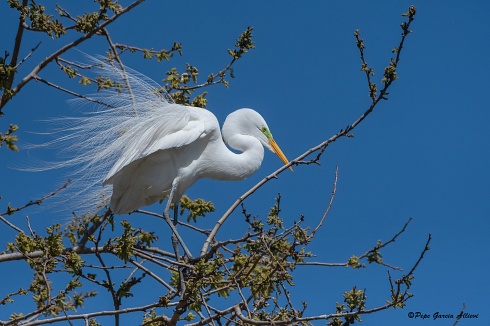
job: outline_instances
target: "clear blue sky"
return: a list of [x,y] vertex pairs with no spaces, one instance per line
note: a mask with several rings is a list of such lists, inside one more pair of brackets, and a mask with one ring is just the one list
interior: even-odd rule
[[[360,255],[380,240],[389,240],[411,216],[413,220],[401,238],[383,252],[384,262],[409,269],[417,259],[430,232],[433,238],[431,249],[416,271],[411,291],[414,295],[404,310],[391,310],[363,317],[367,324],[378,325],[396,321],[396,325],[418,325],[429,322],[407,318],[409,312],[458,314],[463,303],[467,304],[466,312],[479,315],[478,320],[462,320],[461,325],[490,325],[488,309],[488,271],[490,267],[488,194],[490,157],[488,149],[490,109],[487,103],[490,47],[488,23],[489,1],[387,1],[299,2],[295,1],[249,2],[171,2],[147,1],[110,28],[114,41],[142,47],[169,48],[174,41],[182,42],[184,55],[166,64],[148,63],[135,55],[126,59],[126,64],[159,81],[172,66],[184,71],[186,62],[199,68],[202,78],[221,69],[230,60],[226,50],[233,46],[235,38],[248,26],[253,26],[256,48],[236,64],[229,90],[219,85],[208,89],[208,106],[222,122],[230,111],[243,107],[251,107],[262,113],[284,153],[293,159],[354,121],[368,107],[370,101],[353,34],[359,28],[365,41],[367,62],[375,69],[375,80],[379,80],[400,35],[401,14],[412,4],[417,7],[417,14],[398,69],[399,80],[393,85],[389,97],[354,133],[356,137],[337,141],[328,148],[320,166],[299,166],[264,187],[245,203],[252,213],[265,216],[278,192],[282,195],[283,218],[290,223],[304,215],[308,224],[314,226],[327,206],[335,169],[339,167],[338,191],[328,220],[310,247],[317,261],[344,262],[353,254]],[[367,289],[368,308],[383,304],[389,293],[385,266],[370,266],[360,270],[300,266],[296,274],[296,302],[309,301],[308,314],[334,313],[336,302],[342,301],[342,293],[354,286]],[[69,96],[32,82],[4,109],[6,116],[0,120],[0,131],[6,130],[9,122],[21,125],[19,136],[23,142],[37,142],[40,137],[26,131],[38,131],[39,125],[35,120],[73,114],[66,102]],[[37,153],[22,151],[14,154],[2,148],[0,158],[0,207],[19,206],[54,189],[64,178],[58,173],[31,174],[10,168],[29,161]],[[200,223],[211,225],[236,198],[282,163],[268,152],[261,169],[251,178],[239,183],[201,181],[188,191],[191,197],[202,197],[216,203],[217,211]],[[3,3],[0,13],[4,28],[0,37],[1,51],[11,46],[15,20]],[[66,221],[68,217],[27,209],[33,226],[40,230],[53,223]],[[25,72],[68,39],[52,42],[46,38],[25,67]],[[239,213],[222,228],[220,239],[232,238],[244,226]],[[106,48],[102,41],[93,39],[80,49],[90,54],[104,53]],[[0,277],[4,280],[13,278],[12,270],[23,264],[0,265]],[[37,42],[28,36],[23,44],[24,56]],[[11,239],[14,234],[2,224],[0,230],[3,239]],[[40,75],[49,79],[58,68],[52,67]],[[25,226],[22,213],[12,220]],[[433,320],[429,324],[448,325],[453,323]],[[142,217],[142,226],[156,222]],[[56,153],[44,153],[45,158],[54,158]],[[55,2],[47,1],[46,6],[51,9]],[[152,287],[141,290],[150,294]]]

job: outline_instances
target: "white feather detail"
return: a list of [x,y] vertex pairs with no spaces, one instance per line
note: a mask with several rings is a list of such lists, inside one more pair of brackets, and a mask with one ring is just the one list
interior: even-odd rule
[[[273,140],[266,123],[260,114],[250,109],[240,109],[230,114],[225,121],[222,136],[217,118],[208,110],[175,104],[168,94],[160,92],[160,86],[148,78],[130,69],[105,64],[96,69],[100,74],[122,86],[104,90],[89,98],[79,99],[76,103],[93,103],[95,110],[79,117],[55,119],[65,126],[55,135],[56,140],[40,145],[45,147],[62,146],[61,154],[68,156],[66,160],[36,169],[41,170],[68,168],[73,182],[68,188],[69,194],[63,196],[66,207],[76,212],[85,212],[89,209],[96,209],[109,203],[113,212],[117,214],[128,213],[142,206],[151,205],[171,193],[169,201],[177,203],[185,191],[202,177],[220,180],[243,180],[255,172],[261,165],[264,155],[264,146],[275,152],[284,163],[289,162]],[[226,143],[241,153],[235,153],[226,148]],[[167,214],[170,206],[166,205]]]
[[[56,118],[49,120],[58,127],[51,134],[57,138],[52,141],[30,147],[35,148],[61,148],[58,153],[59,157],[67,159],[54,162],[46,162],[28,170],[33,171],[43,171],[55,169],[67,169],[66,175],[72,180],[66,190],[55,196],[56,204],[63,204],[64,209],[81,213],[102,207],[109,202],[113,186],[103,186],[104,182],[119,171],[122,167],[139,158],[157,150],[163,146],[177,146],[183,141],[169,130],[179,130],[179,124],[174,123],[178,115],[182,125],[190,118],[181,110],[184,106],[174,104],[170,96],[153,80],[127,67],[122,70],[118,65],[112,65],[90,57],[90,61],[95,64],[94,73],[109,79],[122,86],[103,90],[84,98],[70,100],[71,104],[84,111],[81,116]],[[168,135],[157,142],[152,142],[159,133]],[[127,144],[133,144],[132,148],[137,150],[129,153]]]

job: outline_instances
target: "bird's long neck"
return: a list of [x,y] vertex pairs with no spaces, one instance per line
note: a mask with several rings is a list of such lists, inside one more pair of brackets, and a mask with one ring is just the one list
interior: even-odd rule
[[228,136],[225,140],[226,142],[231,148],[241,152],[239,153],[235,153],[226,146],[221,139],[216,140],[219,142],[218,150],[215,154],[216,156],[214,162],[218,162],[213,168],[211,173],[208,177],[218,180],[243,180],[258,170],[263,160],[264,154],[264,148],[258,139],[251,136],[236,134]]

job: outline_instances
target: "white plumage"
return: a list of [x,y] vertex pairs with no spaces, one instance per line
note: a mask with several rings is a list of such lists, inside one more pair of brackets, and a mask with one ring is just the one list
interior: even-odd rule
[[[105,63],[100,69],[101,75],[128,87],[121,92],[114,89],[104,90],[91,98],[108,106],[97,105],[94,112],[80,118],[62,118],[65,125],[62,136],[47,145],[60,144],[71,158],[49,167],[54,168],[74,166],[74,195],[85,200],[86,207],[101,198],[110,198],[110,209],[117,214],[128,213],[142,206],[149,205],[170,195],[170,202],[178,203],[185,190],[202,177],[220,180],[242,180],[257,171],[263,159],[265,147],[276,153],[284,163],[288,161],[273,139],[268,127],[261,115],[250,109],[240,109],[230,114],[224,122],[222,135],[216,117],[208,110],[173,103],[168,95],[159,91],[159,86],[148,78],[127,68],[123,71]],[[241,152],[236,154],[226,147],[225,142],[232,148]],[[101,195],[101,185],[105,185],[106,195]]]

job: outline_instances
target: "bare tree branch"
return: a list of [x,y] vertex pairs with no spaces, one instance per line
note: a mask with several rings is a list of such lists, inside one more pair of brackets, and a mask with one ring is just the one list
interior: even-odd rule
[[466,305],[467,304],[463,303],[461,311],[457,316],[455,321],[452,326],[458,325],[457,324],[460,320],[462,318],[458,318],[458,316],[462,316],[466,307]]
[[38,76],[35,76],[34,79],[54,88],[71,95],[79,98],[83,98],[84,100],[106,106],[111,107],[111,106],[106,103],[100,101],[75,92],[50,82]]
[[320,221],[313,231],[311,232],[310,237],[312,238],[314,237],[316,233],[322,225],[332,206],[336,191],[338,178],[338,167],[337,165],[335,172],[335,176],[329,203]]
[[1,221],[16,231],[20,233],[24,231],[23,230],[16,226],[5,218],[0,214],[0,221]]
[[134,260],[131,259],[130,262],[137,267],[142,270],[153,278],[158,282],[164,286],[171,292],[177,292],[175,289],[162,279],[154,273],[149,269]]
[[[102,311],[91,313],[84,314],[63,316],[44,319],[21,324],[24,326],[33,326],[42,325],[75,320],[87,320],[91,318],[105,316],[112,316],[131,313],[136,312],[146,311],[153,308],[162,307],[162,304],[158,302],[138,307],[128,308],[116,310],[108,311]],[[8,326],[12,326],[17,324],[19,320],[12,320],[1,325]],[[172,306],[177,305],[177,303],[169,303],[168,306]]]
[[31,49],[31,50],[20,62],[16,64],[15,69],[18,69],[20,65],[22,65],[37,49],[40,45],[41,44],[41,40],[35,47]]
[[54,196],[58,193],[63,189],[66,188],[70,180],[69,180],[59,188],[37,200],[32,201],[32,200],[22,206],[13,208],[9,204],[6,211],[2,213],[0,213],[0,221],[1,221],[18,232],[23,232],[23,230],[16,226],[5,218],[4,215],[9,215],[9,216],[26,208],[30,206],[37,205],[41,205],[43,201],[44,201],[49,198]]
[[[67,51],[75,47],[90,38],[124,14],[128,12],[134,8],[146,0],[136,0],[118,13],[109,18],[101,24],[93,29],[88,33],[72,42],[64,46],[47,57],[40,63],[26,76],[12,89],[13,93],[16,94],[29,82],[35,78],[38,74],[41,71],[51,62],[56,58]],[[10,98],[3,97],[0,101],[0,110],[9,102]]]

